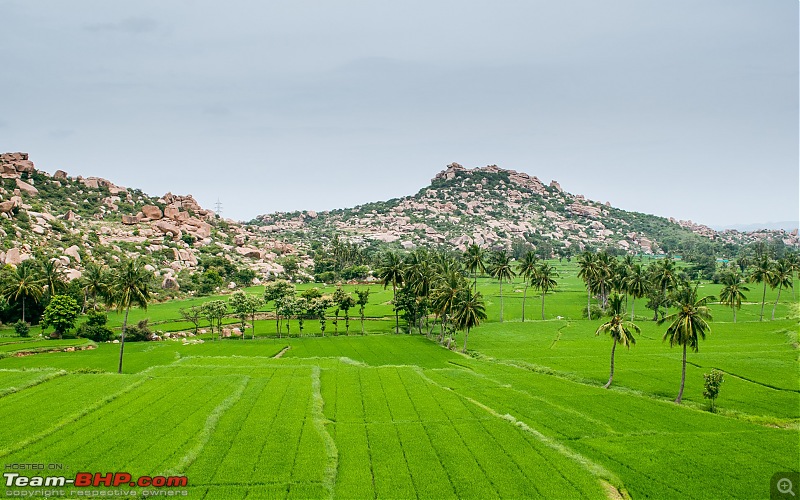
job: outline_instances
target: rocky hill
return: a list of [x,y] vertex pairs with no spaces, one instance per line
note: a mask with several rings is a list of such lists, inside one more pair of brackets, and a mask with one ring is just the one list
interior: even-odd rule
[[788,245],[798,246],[797,232],[763,231],[757,233],[719,232],[703,225],[634,212],[625,211],[564,191],[556,180],[547,184],[526,173],[502,169],[493,165],[470,170],[454,162],[434,177],[430,185],[412,196],[321,213],[311,212],[278,213],[259,216],[254,222],[265,233],[300,239],[317,239],[335,235],[353,242],[375,242],[394,243],[408,249],[418,245],[437,245],[455,247],[461,250],[474,243],[485,247],[509,246],[518,240],[537,246],[548,246],[557,254],[572,253],[588,248],[615,248],[625,252],[655,254],[710,243],[716,246],[739,245],[776,238]]
[[[168,193],[160,197],[149,196],[137,189],[120,186],[100,177],[73,177],[60,169],[51,174],[36,168],[27,153],[0,153],[0,263],[15,266],[30,258],[54,260],[68,280],[80,278],[87,260],[110,265],[126,257],[144,259],[164,289],[177,290],[181,281],[187,282],[203,258],[217,257],[231,263],[228,269],[252,269],[257,280],[283,271],[278,256],[297,253],[296,248],[261,233],[252,233],[235,221],[219,219],[211,210],[204,209],[190,194],[185,196]],[[300,256],[298,260],[301,268],[311,266],[311,261]]]

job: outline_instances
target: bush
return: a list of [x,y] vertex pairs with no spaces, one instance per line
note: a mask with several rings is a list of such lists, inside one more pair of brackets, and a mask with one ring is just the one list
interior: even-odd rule
[[14,325],[14,329],[17,335],[21,337],[29,337],[29,325],[25,322],[20,319]]
[[[604,314],[601,308],[596,305],[592,305],[590,309],[591,311],[591,318],[592,320],[596,319],[600,319]],[[585,320],[587,317],[587,310],[584,306],[582,309],[582,316]]]
[[86,322],[80,325],[77,331],[77,336],[90,339],[96,342],[105,342],[113,339],[115,335],[111,329],[106,326],[107,320],[106,314],[93,312],[90,312]]
[[148,319],[143,319],[135,325],[128,325],[126,329],[125,340],[130,342],[149,341],[152,337],[153,333],[149,328]]

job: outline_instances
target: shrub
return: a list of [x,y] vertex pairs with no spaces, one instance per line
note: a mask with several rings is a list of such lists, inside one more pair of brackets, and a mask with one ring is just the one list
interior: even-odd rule
[[[590,309],[591,311],[591,318],[592,320],[596,319],[600,319],[604,314],[601,308],[596,305],[592,305]],[[587,310],[584,306],[582,309],[582,316],[585,320],[587,317]]]
[[113,339],[115,335],[111,329],[106,326],[107,320],[107,314],[90,312],[86,322],[80,325],[77,331],[77,336],[90,339],[96,342],[105,342]]
[[14,325],[14,329],[17,335],[21,337],[28,337],[30,333],[29,332],[29,325],[25,322],[20,319]]
[[130,342],[147,341],[151,339],[153,334],[148,325],[149,321],[148,319],[143,319],[135,325],[128,325],[126,329],[125,340]]

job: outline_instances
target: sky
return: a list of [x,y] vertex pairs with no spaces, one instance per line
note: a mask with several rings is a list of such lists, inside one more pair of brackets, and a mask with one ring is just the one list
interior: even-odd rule
[[72,0],[0,0],[0,151],[25,151],[40,170],[99,177],[152,194],[191,194],[207,209],[220,200],[223,216],[243,221],[273,211],[326,210],[414,194],[452,161],[469,168],[493,164],[559,182],[564,190],[625,209],[716,225],[798,220],[800,183],[798,149],[798,2],[794,0],[664,0],[348,1]]

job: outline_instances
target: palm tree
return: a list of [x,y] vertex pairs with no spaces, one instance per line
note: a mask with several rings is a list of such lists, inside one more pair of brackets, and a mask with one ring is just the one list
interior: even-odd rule
[[60,261],[54,258],[52,259],[41,261],[39,265],[39,271],[44,283],[45,295],[49,298],[66,290],[67,286],[63,270],[60,266]]
[[745,286],[745,281],[737,268],[724,274],[722,279],[723,287],[720,292],[720,302],[732,308],[733,314],[733,322],[736,323],[736,311],[741,308],[741,302],[747,299],[743,292],[749,291],[749,288]]
[[503,323],[503,306],[502,283],[505,281],[511,281],[516,274],[513,270],[511,263],[511,258],[504,249],[492,253],[491,261],[488,270],[492,277],[500,281],[500,322]]
[[84,293],[84,297],[88,296],[92,296],[92,311],[96,310],[97,304],[97,296],[100,295],[101,297],[106,295],[109,287],[107,273],[104,268],[92,262],[86,264],[84,271],[81,277],[81,281],[82,289]]
[[609,333],[612,339],[610,374],[608,382],[604,386],[604,388],[609,388],[613,381],[615,362],[615,349],[617,344],[623,345],[629,349],[631,344],[635,344],[636,341],[632,333],[634,330],[638,335],[640,328],[633,323],[624,321],[622,305],[622,298],[618,295],[614,295],[609,301],[612,311],[612,316],[610,320],[599,327],[594,334],[598,335],[601,333]]
[[773,281],[773,267],[771,261],[767,256],[764,256],[755,262],[750,274],[750,282],[759,283],[763,283],[762,302],[760,316],[760,321],[763,321],[763,315],[765,300],[766,289],[767,285]]
[[125,336],[129,311],[132,306],[136,305],[146,310],[150,296],[149,286],[153,276],[135,261],[127,260],[121,264],[119,268],[113,272],[110,289],[110,299],[119,312],[125,311],[122,327],[120,346],[119,364],[118,373],[122,373]]
[[[792,282],[794,282],[794,273],[800,273],[800,253],[795,251],[787,254],[785,258],[791,268],[792,276]],[[795,290],[792,285],[792,296],[793,302],[795,299]]]
[[13,301],[15,302],[21,298],[22,302],[22,321],[25,322],[25,313],[26,299],[29,298],[38,303],[44,292],[43,287],[43,281],[33,264],[26,264],[27,261],[22,263],[15,269],[7,274],[2,290],[2,294],[9,302]]
[[642,266],[641,264],[634,264],[629,272],[626,285],[626,290],[632,299],[631,304],[631,321],[634,321],[635,299],[644,297],[647,294],[650,284],[647,272]]
[[556,288],[558,283],[555,279],[559,276],[555,268],[544,262],[536,270],[532,279],[531,284],[534,288],[541,291],[542,299],[542,320],[545,320],[545,295],[550,291]]
[[670,321],[671,323],[664,335],[662,340],[669,340],[670,346],[679,345],[683,346],[682,372],[680,390],[675,402],[680,405],[684,389],[686,372],[686,359],[687,347],[691,347],[695,352],[699,352],[699,339],[705,339],[705,333],[711,330],[707,322],[712,318],[706,303],[714,297],[708,296],[701,299],[697,299],[697,289],[686,285],[675,294],[678,309],[676,313],[667,316],[658,321],[659,326],[665,322]]
[[473,293],[470,288],[465,288],[459,296],[455,304],[453,319],[456,328],[460,330],[466,330],[463,352],[467,353],[467,342],[470,329],[479,325],[481,321],[487,318],[484,301],[480,292]]
[[432,302],[433,310],[441,320],[441,333],[439,339],[439,343],[443,342],[445,330],[445,326],[454,314],[456,304],[460,295],[464,289],[470,288],[464,277],[458,272],[451,269],[438,282],[436,287],[433,292]]
[[485,254],[484,250],[476,244],[472,244],[463,254],[464,266],[468,272],[472,272],[473,274],[475,291],[477,291],[477,273],[486,273]]
[[589,251],[585,251],[579,256],[578,261],[579,268],[578,277],[582,279],[586,284],[587,290],[587,318],[591,319],[591,298],[594,279],[597,273],[597,269],[595,254]]
[[524,292],[522,306],[522,322],[525,322],[525,308],[527,292],[531,280],[535,272],[538,261],[538,259],[533,251],[527,251],[519,263],[517,274],[524,278]]
[[[655,267],[654,282],[662,291],[662,300],[666,304],[667,298],[667,292],[677,286],[678,278],[676,265],[671,257],[666,257],[658,262]],[[667,311],[667,305],[665,306],[665,315]]]
[[792,266],[786,259],[780,259],[773,264],[773,266],[771,279],[769,284],[772,289],[778,288],[778,294],[772,310],[771,320],[775,320],[775,312],[780,296],[782,288],[793,288],[793,271]]
[[397,286],[403,284],[403,264],[397,253],[391,251],[384,254],[381,264],[378,270],[378,277],[384,285],[385,290],[390,282],[393,288],[393,301],[396,319],[396,324],[395,333],[399,332],[399,311],[396,304]]

